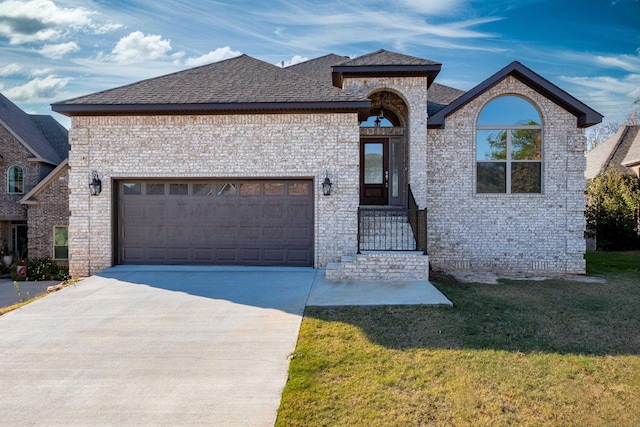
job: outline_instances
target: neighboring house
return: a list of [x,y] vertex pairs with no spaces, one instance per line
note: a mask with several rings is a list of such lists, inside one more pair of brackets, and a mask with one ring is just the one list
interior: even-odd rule
[[586,179],[592,179],[601,173],[612,169],[616,169],[625,174],[629,175],[633,175],[640,178],[640,125],[623,125],[616,133],[586,154],[587,162],[587,167],[585,173]]
[[[442,64],[382,50],[352,59],[332,54],[284,69],[244,55],[224,61],[53,104],[52,110],[71,117],[70,187],[70,271],[75,276],[90,275],[116,264],[212,264],[314,266],[337,278],[427,278],[429,265],[438,270],[492,270],[585,273],[584,128],[602,121],[601,115],[516,61],[467,92],[434,83]],[[102,193],[91,197],[88,186],[95,172],[101,181]],[[324,195],[324,182],[332,183],[330,195]]]
[[[67,158],[69,150],[67,130],[51,116],[27,114],[0,93],[0,163],[2,170],[0,177],[0,185],[3,193],[0,205],[0,241],[16,258],[51,257],[63,264],[68,261],[66,236],[69,216],[67,178]],[[59,238],[54,243],[56,234]]]

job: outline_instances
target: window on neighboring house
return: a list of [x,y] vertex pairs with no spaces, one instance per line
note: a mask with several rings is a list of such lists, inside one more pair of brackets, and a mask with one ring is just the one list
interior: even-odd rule
[[18,166],[13,166],[9,168],[7,173],[8,193],[19,194],[24,192],[24,172],[22,167]]
[[54,229],[54,259],[64,260],[68,259],[68,226],[55,226]]
[[542,127],[540,115],[535,107],[528,101],[518,96],[508,95],[491,100],[482,110],[478,119],[476,141],[477,180],[476,193],[542,193]]

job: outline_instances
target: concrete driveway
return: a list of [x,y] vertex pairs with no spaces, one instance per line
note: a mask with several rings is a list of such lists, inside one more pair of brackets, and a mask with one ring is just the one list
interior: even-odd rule
[[[177,425],[270,426],[274,424],[282,390],[286,382],[290,355],[294,350],[305,304],[316,297],[319,306],[341,301],[345,304],[361,301],[366,304],[367,294],[373,295],[377,303],[384,300],[384,292],[362,292],[361,285],[328,283],[321,278],[325,272],[306,268],[269,269],[197,267],[116,267],[0,317],[0,425]],[[394,293],[412,294],[414,298],[434,298],[424,281],[420,286],[410,285],[388,288]],[[315,296],[309,296],[315,281]],[[353,299],[356,292],[363,300]]]

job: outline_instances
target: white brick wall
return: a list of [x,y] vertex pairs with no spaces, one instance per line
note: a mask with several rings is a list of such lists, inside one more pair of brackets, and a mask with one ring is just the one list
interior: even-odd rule
[[[498,270],[585,273],[583,230],[585,226],[584,213],[584,138],[582,129],[577,129],[575,117],[514,78],[509,77],[446,119],[445,129],[428,129],[428,216],[430,261],[436,270]],[[483,106],[493,98],[503,94],[520,94],[530,100],[541,112],[543,123],[543,193],[538,195],[476,194],[475,129],[478,115]]]
[[[355,252],[357,228],[359,140],[357,114],[293,114],[214,116],[157,116],[73,117],[70,138],[72,149],[70,155],[70,271],[73,276],[83,276],[101,271],[111,266],[114,252],[112,179],[154,177],[206,177],[267,178],[284,177],[313,178],[315,182],[315,268],[323,268],[328,262]],[[88,187],[93,169],[97,171],[103,184],[102,193],[97,197],[90,197]],[[332,196],[322,196],[321,184],[326,170],[333,183]]]

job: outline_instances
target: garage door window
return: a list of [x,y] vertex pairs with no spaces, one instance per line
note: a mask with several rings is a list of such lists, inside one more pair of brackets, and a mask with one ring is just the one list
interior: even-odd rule
[[216,189],[216,195],[219,196],[235,196],[236,194],[236,185],[231,183],[225,183],[223,184],[217,184]]
[[146,194],[149,195],[164,195],[165,193],[165,184],[160,183],[162,184],[152,183],[154,184],[146,184]]
[[293,196],[310,196],[310,185],[305,182],[294,182],[287,184],[287,189],[288,195]]
[[243,196],[258,196],[261,194],[260,189],[260,183],[242,183],[241,186],[240,191],[240,195]]
[[126,195],[141,195],[142,193],[142,184],[138,183],[124,183],[123,186],[123,193]]
[[280,196],[284,195],[284,183],[265,183],[264,186],[264,194],[267,196]]
[[189,193],[189,185],[185,183],[181,183],[179,184],[170,184],[170,195],[188,195]]

